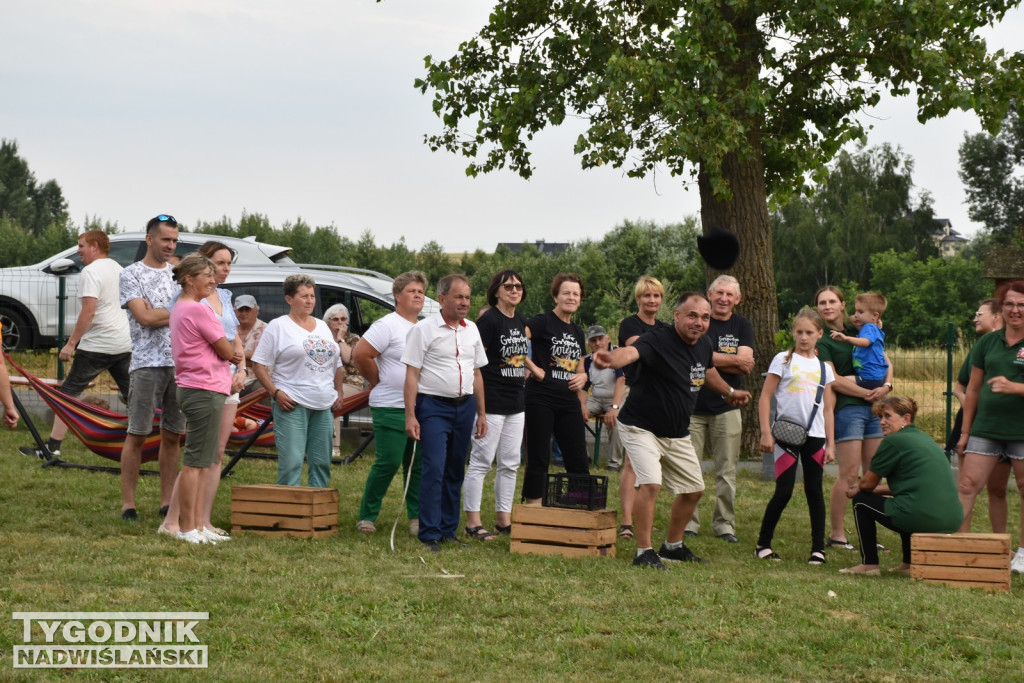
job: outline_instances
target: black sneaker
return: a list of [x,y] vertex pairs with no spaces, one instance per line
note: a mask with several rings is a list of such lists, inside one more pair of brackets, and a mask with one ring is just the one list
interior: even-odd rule
[[423,550],[433,553],[439,553],[441,550],[440,546],[437,541],[428,541],[424,542],[422,546]]
[[684,544],[677,548],[670,549],[663,543],[657,554],[664,560],[679,562],[708,563],[708,561],[697,556]]
[[138,521],[139,517],[135,508],[128,508],[130,509],[122,510],[121,517],[123,521],[132,522]]
[[654,569],[659,570],[666,570],[667,568],[662,562],[658,554],[652,549],[647,549],[642,553],[634,557],[632,565],[637,567]]
[[450,544],[459,546],[463,547],[467,547],[469,545],[454,536],[449,537],[445,537],[440,540],[440,544]]
[[42,449],[30,446],[23,446],[19,447],[19,451],[24,455],[44,460],[50,460],[60,455],[60,450],[50,451],[48,447],[44,445]]

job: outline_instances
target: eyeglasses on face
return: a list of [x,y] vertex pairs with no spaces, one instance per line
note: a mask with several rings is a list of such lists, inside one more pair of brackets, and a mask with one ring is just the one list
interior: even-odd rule
[[1007,310],[1013,310],[1024,311],[1024,302],[1016,302],[1018,303],[1010,302],[1004,302],[1002,305],[1003,308]]
[[331,322],[347,322],[349,318],[345,317],[336,316],[331,318],[330,319]]
[[506,291],[510,292],[515,291],[522,291],[524,286],[520,283],[502,283],[502,288]]

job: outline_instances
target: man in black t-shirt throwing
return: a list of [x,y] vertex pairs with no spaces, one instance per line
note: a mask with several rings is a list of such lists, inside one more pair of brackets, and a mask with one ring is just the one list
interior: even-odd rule
[[[700,388],[706,387],[722,396],[730,405],[737,406],[750,402],[750,393],[729,386],[714,367],[712,344],[705,337],[710,321],[710,303],[701,293],[687,292],[682,294],[675,308],[673,326],[653,330],[639,337],[632,346],[595,353],[593,363],[600,368],[619,368],[634,362],[636,370],[630,396],[619,416],[620,436],[636,473],[637,494],[633,510],[637,549],[633,562],[634,566],[666,569],[661,560],[703,562],[683,542],[684,530],[704,490],[700,461],[692,445],[689,434],[689,422]],[[675,497],[666,539],[658,552],[654,551],[651,537],[656,500],[663,481]]]

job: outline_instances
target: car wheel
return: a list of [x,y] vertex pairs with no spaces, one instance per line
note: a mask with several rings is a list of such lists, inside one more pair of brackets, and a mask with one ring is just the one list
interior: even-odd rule
[[21,350],[32,347],[32,332],[24,317],[21,313],[4,306],[0,306],[0,324],[2,324],[3,348],[6,351]]

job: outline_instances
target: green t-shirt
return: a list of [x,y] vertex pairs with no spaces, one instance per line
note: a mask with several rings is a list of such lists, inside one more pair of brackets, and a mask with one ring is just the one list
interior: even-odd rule
[[[853,363],[853,345],[831,339],[827,326],[825,332],[817,343],[816,348],[819,357],[823,362],[832,362],[836,376],[850,376],[856,374]],[[835,391],[836,401],[834,411],[837,412],[842,408],[849,405],[855,405],[870,406],[870,403],[860,398],[851,396]],[[844,331],[848,336],[858,336],[857,330],[847,325]]]
[[991,378],[1003,375],[1012,382],[1024,383],[1024,339],[1011,346],[1007,344],[1005,330],[996,330],[981,337],[972,350],[970,357],[973,366],[983,370],[986,383],[981,385],[978,397],[977,409],[970,431],[971,435],[1001,441],[1024,441],[1024,397],[1014,394],[994,393],[986,382]]
[[954,533],[963,521],[963,511],[958,495],[949,460],[932,438],[911,424],[899,431],[884,437],[870,464],[870,470],[887,480],[893,496],[885,502],[885,512],[901,530],[908,532]]

